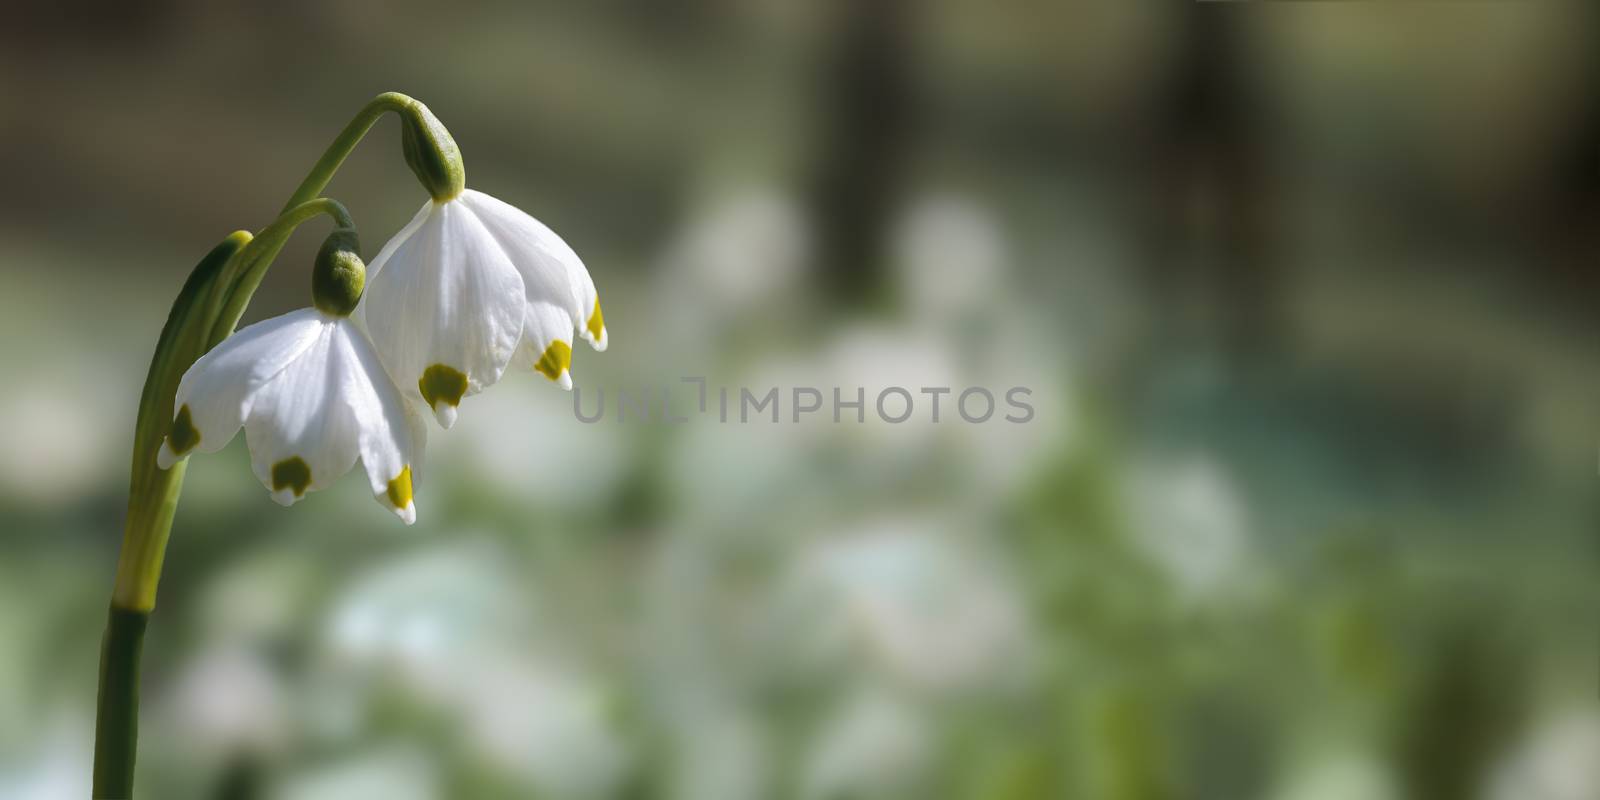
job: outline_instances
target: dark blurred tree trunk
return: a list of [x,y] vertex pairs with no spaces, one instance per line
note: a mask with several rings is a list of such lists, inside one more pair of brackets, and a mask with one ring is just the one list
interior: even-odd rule
[[1280,348],[1285,332],[1275,199],[1255,92],[1241,64],[1239,26],[1251,11],[1190,2],[1177,15],[1176,50],[1158,94],[1147,146],[1148,179],[1141,215],[1145,228],[1143,277],[1155,319],[1152,344],[1158,353],[1202,343],[1235,360],[1270,354]]
[[856,309],[886,302],[887,233],[902,199],[909,147],[915,130],[915,104],[913,97],[913,22],[915,5],[909,0],[835,0],[829,5],[832,49],[822,57],[818,103],[820,121],[810,201],[815,228],[818,278],[831,300]]
[[1580,107],[1573,110],[1571,132],[1553,155],[1543,183],[1544,202],[1530,205],[1540,220],[1529,228],[1535,232],[1536,244],[1543,247],[1540,260],[1552,268],[1554,287],[1550,296],[1557,302],[1575,302],[1577,313],[1586,315],[1592,326],[1600,327],[1600,313],[1595,310],[1600,299],[1600,77],[1600,35],[1593,34],[1600,27],[1600,5],[1583,3],[1579,23],[1590,32],[1583,75],[1588,76]]

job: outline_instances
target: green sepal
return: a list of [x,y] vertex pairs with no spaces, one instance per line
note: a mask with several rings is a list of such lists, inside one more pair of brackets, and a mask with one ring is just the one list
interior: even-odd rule
[[369,101],[345,127],[330,145],[284,206],[284,213],[320,195],[344,160],[380,117],[387,113],[394,112],[401,120],[403,154],[408,165],[424,187],[436,201],[447,201],[459,195],[465,184],[464,169],[460,151],[450,133],[425,105],[413,98],[399,92],[383,92]]
[[426,105],[413,100],[401,109],[403,154],[405,161],[424,187],[436,201],[443,202],[455,198],[463,191],[465,183],[464,168],[459,149],[450,133]]
[[160,470],[155,458],[174,417],[174,399],[178,383],[189,367],[215,344],[210,335],[214,320],[214,297],[229,265],[253,238],[248,232],[238,231],[231,234],[204,256],[192,271],[175,300],[161,334],[147,374],[136,421],[127,519],[113,602],[120,607],[146,611],[154,604],[154,582],[147,577],[158,573],[184,473],[182,461],[169,470]]
[[316,256],[312,277],[313,303],[318,309],[335,316],[348,316],[356,307],[364,290],[365,266],[360,255],[360,244],[355,230],[351,228],[337,228],[325,239]]

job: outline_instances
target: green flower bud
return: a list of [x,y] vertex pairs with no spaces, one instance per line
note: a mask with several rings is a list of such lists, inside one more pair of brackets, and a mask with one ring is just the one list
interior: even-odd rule
[[319,248],[313,269],[312,284],[313,301],[316,308],[326,313],[337,316],[348,316],[356,307],[364,290],[365,266],[360,254],[360,245],[354,228],[342,227],[334,230]]
[[459,150],[452,136],[439,120],[424,104],[408,98],[409,102],[401,112],[403,153],[407,164],[436,201],[448,201],[459,195],[465,186],[464,168]]

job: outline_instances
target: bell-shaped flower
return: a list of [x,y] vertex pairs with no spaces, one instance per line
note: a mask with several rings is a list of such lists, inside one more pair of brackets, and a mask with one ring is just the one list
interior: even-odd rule
[[559,236],[526,213],[480,192],[464,189],[450,198],[430,200],[372,261],[367,291],[361,307],[380,357],[398,383],[429,406],[443,428],[452,426],[461,399],[493,385],[511,364],[531,368],[570,390],[569,368],[575,332],[598,350],[606,349],[606,332],[595,287],[581,260]]
[[425,426],[387,373],[366,334],[348,315],[361,293],[360,259],[349,252],[330,255],[325,245],[314,280],[315,308],[301,309],[243,328],[196,361],[181,379],[175,398],[175,419],[158,455],[158,465],[165,470],[193,451],[214,452],[225,446],[242,426],[256,475],[278,503],[289,506],[309,492],[326,488],[361,460],[376,498],[408,524],[415,521],[412,480],[425,442]]

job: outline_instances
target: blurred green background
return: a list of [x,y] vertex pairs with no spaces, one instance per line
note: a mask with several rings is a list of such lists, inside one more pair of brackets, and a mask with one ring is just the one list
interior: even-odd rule
[[[1599,410],[1600,8],[1591,3],[1056,3],[961,0],[202,3],[69,0],[0,9],[0,372],[10,377],[0,405],[0,799],[87,797],[97,654],[122,521],[137,392],[168,305],[194,261],[231,229],[263,227],[348,117],[374,93],[398,89],[429,103],[463,147],[469,183],[545,220],[584,257],[604,299],[612,348],[574,354],[577,385],[614,392],[707,375],[713,386],[1030,386],[1037,414],[1031,423],[779,424],[579,424],[569,396],[535,375],[511,375],[432,439],[415,528],[401,528],[355,477],[284,511],[252,479],[242,441],[192,464],[146,649],[139,785],[147,798],[947,798],[1592,800],[1600,796],[1600,495],[1595,492]],[[328,190],[352,209],[370,256],[426,199],[400,161],[398,126],[383,120]],[[245,321],[304,305],[316,224],[285,250]]]

